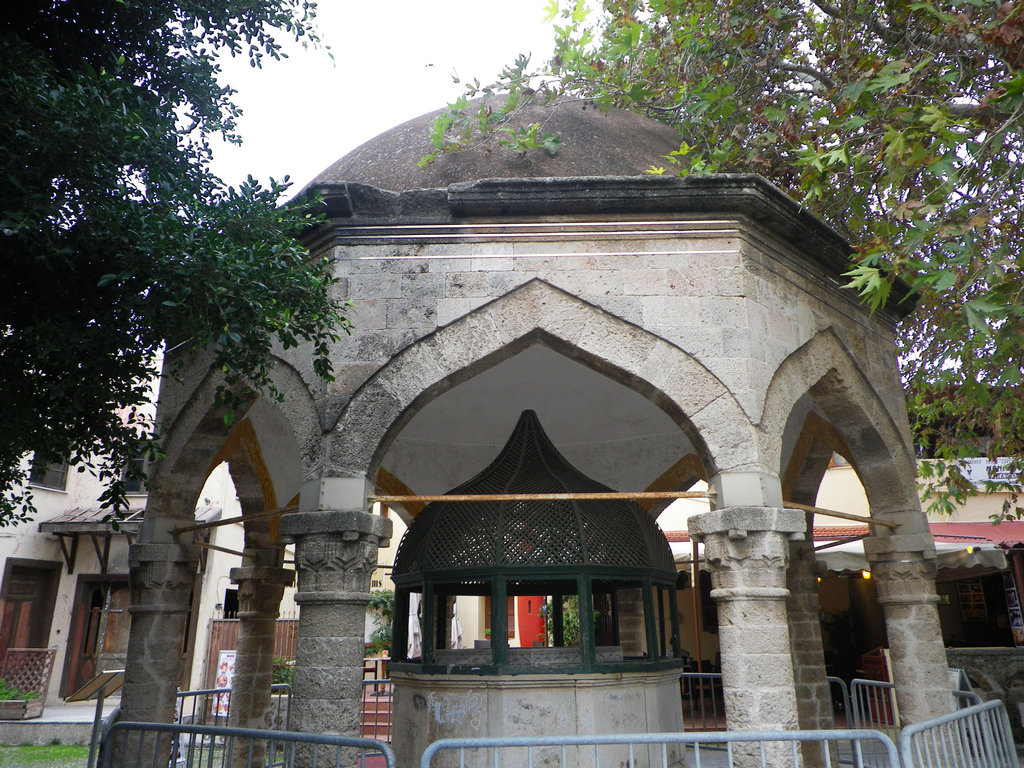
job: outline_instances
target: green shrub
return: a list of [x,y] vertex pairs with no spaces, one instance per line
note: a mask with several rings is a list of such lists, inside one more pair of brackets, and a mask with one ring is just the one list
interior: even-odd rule
[[40,694],[33,692],[25,692],[8,685],[4,679],[0,678],[0,701],[15,700],[28,700],[40,698]]
[[394,616],[395,596],[393,590],[374,590],[371,594],[371,598],[367,606],[367,612],[376,619],[377,626],[371,633],[367,650],[370,655],[378,655],[384,651],[390,651],[392,638],[392,624]]
[[275,656],[273,663],[273,672],[272,683],[277,684],[285,684],[294,685],[294,678],[295,672],[294,661]]

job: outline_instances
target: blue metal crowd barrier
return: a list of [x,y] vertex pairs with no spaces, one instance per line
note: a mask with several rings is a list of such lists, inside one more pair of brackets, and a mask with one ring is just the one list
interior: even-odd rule
[[[439,764],[469,768],[569,768],[629,765],[638,768],[670,768],[679,763],[683,750],[687,752],[685,764],[694,768],[731,768],[740,764],[745,768],[801,768],[801,744],[841,744],[841,758],[834,758],[830,749],[819,749],[825,768],[841,764],[855,768],[901,768],[896,747],[888,737],[876,731],[836,729],[825,731],[791,731],[619,734],[587,736],[442,739],[429,745],[421,757],[420,768],[431,768],[436,758]],[[870,751],[871,759],[864,757]]]
[[[684,730],[706,732],[727,730],[721,673],[696,673],[688,672],[680,674]],[[840,677],[828,676],[827,680],[832,701],[833,711],[841,711],[849,715],[851,708],[851,700],[849,690],[845,682]]]
[[958,710],[949,714],[907,726],[903,729],[899,739],[900,753],[904,768],[1020,768],[1006,710],[1001,701],[996,700]]
[[[216,688],[177,692],[175,722],[180,724],[209,725],[218,726],[227,725],[230,710],[231,688]],[[290,726],[291,700],[292,694],[291,685],[284,683],[271,685],[271,705],[268,726],[274,730],[288,730]]]
[[293,768],[297,763],[305,768],[368,768],[372,766],[395,768],[394,754],[388,745],[378,740],[325,734],[299,733],[284,731],[194,725],[118,722],[110,730],[101,747],[101,768]]

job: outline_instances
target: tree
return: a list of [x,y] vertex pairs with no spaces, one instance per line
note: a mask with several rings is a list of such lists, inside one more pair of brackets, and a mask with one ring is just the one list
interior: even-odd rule
[[328,345],[347,327],[343,307],[330,297],[332,280],[326,261],[313,261],[294,236],[313,220],[301,207],[276,207],[286,183],[263,187],[251,179],[236,189],[226,187],[209,169],[210,139],[218,134],[237,142],[232,90],[218,82],[217,54],[247,55],[253,67],[280,55],[280,36],[316,44],[310,0],[252,0],[245,2],[154,0],[36,0],[11,6],[0,18],[0,253],[6,275],[0,319],[0,524],[29,517],[33,509],[24,488],[24,454],[94,468],[109,485],[102,502],[115,507],[125,504],[121,473],[136,457],[160,451],[154,426],[141,415],[165,347],[183,352],[206,350],[226,380],[218,399],[228,418],[247,391],[268,391],[272,346],[311,345],[316,373],[329,379]]
[[[467,116],[464,102],[443,117],[445,134],[434,133],[439,151],[465,142],[475,131],[500,132],[505,118],[524,98],[581,98],[638,111],[679,128],[681,148],[652,173],[757,172],[823,217],[850,240],[853,250],[849,284],[875,309],[885,302],[894,279],[904,279],[917,294],[918,309],[901,324],[899,343],[913,426],[919,441],[938,462],[923,465],[931,477],[931,506],[947,510],[974,490],[962,475],[958,461],[968,456],[1013,457],[1008,488],[1018,491],[1024,478],[1024,275],[1021,255],[1024,239],[1024,3],[983,0],[783,0],[769,4],[745,0],[607,0],[593,12],[581,0],[562,9],[554,2],[556,49],[547,69],[531,71],[522,59],[489,88],[469,87],[469,94],[506,90],[512,94],[507,108]],[[504,143],[523,147],[552,145],[536,128],[503,137]],[[1003,512],[1022,514],[1014,498]]]
[[395,604],[395,593],[385,588],[371,591],[370,599],[366,607],[366,611],[374,620],[375,626],[370,636],[372,652],[376,654],[386,651],[390,652],[392,642]]

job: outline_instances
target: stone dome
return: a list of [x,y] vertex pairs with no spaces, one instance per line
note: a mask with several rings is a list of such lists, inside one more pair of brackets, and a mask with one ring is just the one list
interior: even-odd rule
[[[360,183],[396,192],[417,189],[442,188],[454,183],[490,178],[572,177],[591,176],[638,176],[652,166],[665,165],[663,157],[679,148],[680,140],[675,130],[652,119],[620,109],[603,110],[585,100],[566,100],[549,104],[529,102],[518,110],[508,125],[519,128],[538,122],[542,131],[557,134],[563,142],[554,155],[540,149],[523,152],[499,146],[495,140],[478,143],[469,149],[443,154],[428,167],[416,167],[419,161],[434,150],[429,139],[430,128],[444,109],[421,115],[381,134],[348,153],[316,177],[310,185],[343,182]],[[469,111],[478,109],[483,99],[470,103]]]

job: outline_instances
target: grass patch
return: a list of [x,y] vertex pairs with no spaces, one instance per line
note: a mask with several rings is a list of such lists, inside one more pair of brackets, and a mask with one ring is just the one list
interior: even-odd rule
[[88,758],[89,746],[58,745],[34,746],[12,746],[0,745],[0,767],[7,768],[85,768]]

